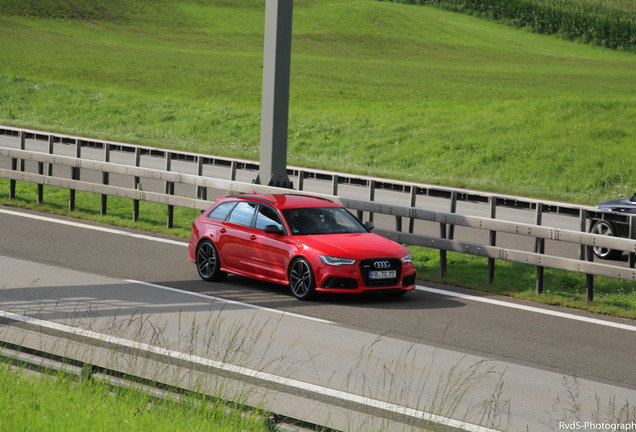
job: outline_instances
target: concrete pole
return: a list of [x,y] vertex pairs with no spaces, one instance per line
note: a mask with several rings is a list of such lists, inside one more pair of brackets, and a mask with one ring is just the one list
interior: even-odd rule
[[263,71],[260,164],[259,174],[254,183],[281,187],[292,188],[292,184],[287,175],[287,146],[288,124],[291,45],[293,0],[266,0],[266,11]]

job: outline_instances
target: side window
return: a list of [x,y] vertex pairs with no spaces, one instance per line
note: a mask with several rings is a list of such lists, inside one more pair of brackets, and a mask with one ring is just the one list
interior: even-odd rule
[[269,225],[276,225],[279,229],[283,229],[282,223],[280,218],[276,211],[271,207],[265,205],[261,205],[258,210],[256,222],[256,228],[262,230]]
[[253,203],[244,201],[239,201],[236,205],[229,217],[229,222],[240,225],[246,226],[250,226],[254,215],[257,204]]
[[224,221],[226,220],[228,215],[236,204],[236,202],[225,202],[215,207],[207,216],[207,218]]

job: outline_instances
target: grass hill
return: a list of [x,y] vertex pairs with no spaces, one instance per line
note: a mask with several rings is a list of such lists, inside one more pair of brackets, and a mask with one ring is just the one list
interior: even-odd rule
[[[289,135],[289,164],[515,194],[590,203],[636,191],[636,55],[568,41],[429,6],[416,6],[370,0],[295,0],[294,5]],[[259,159],[264,11],[264,0],[71,0],[0,0],[0,123],[173,148]]]

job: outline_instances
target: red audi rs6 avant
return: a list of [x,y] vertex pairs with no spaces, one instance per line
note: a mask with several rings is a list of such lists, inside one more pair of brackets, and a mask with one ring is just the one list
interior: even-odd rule
[[404,293],[414,288],[415,271],[410,253],[404,246],[370,232],[372,223],[363,224],[343,207],[329,200],[301,195],[241,195],[221,197],[193,223],[189,248],[189,259],[195,263],[200,277],[207,281],[219,280],[230,273],[289,286],[293,295],[300,299],[310,299],[316,292],[355,293],[366,291],[380,291]]

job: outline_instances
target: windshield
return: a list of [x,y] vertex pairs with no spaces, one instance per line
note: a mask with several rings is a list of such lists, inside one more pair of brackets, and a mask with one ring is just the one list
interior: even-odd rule
[[287,209],[281,210],[289,226],[292,235],[328,234],[343,233],[363,233],[367,232],[364,226],[352,215],[345,209],[341,207],[328,207],[324,208],[309,208]]

